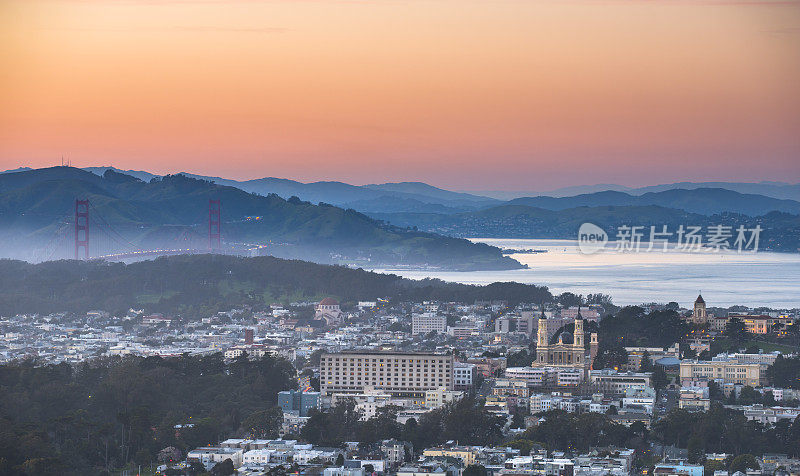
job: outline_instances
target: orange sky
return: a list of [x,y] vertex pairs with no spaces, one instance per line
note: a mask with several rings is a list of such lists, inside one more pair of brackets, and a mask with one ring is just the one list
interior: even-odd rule
[[64,153],[77,165],[109,165],[164,173],[185,170],[234,178],[276,176],[305,180],[333,179],[356,183],[417,180],[454,188],[546,190],[560,186],[605,182],[639,185],[682,180],[800,181],[800,1],[599,0],[0,0],[0,168],[56,165]]

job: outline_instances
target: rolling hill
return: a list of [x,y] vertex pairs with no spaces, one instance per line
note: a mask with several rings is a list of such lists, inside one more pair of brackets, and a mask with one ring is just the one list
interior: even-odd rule
[[106,171],[103,176],[71,167],[54,167],[0,175],[0,235],[6,244],[2,251],[2,256],[30,258],[33,250],[51,239],[58,229],[68,226],[76,198],[89,198],[95,220],[102,220],[129,241],[144,249],[191,246],[185,243],[174,244],[175,239],[182,236],[193,244],[202,243],[207,230],[208,199],[221,199],[223,206],[223,235],[228,243],[270,244],[268,252],[282,257],[299,258],[325,263],[344,262],[368,265],[425,265],[457,269],[508,269],[520,267],[519,263],[502,255],[499,249],[462,240],[383,224],[356,211],[324,204],[316,205],[293,197],[287,200],[274,194],[262,196],[235,188],[180,175],[157,177],[147,182],[113,171]]
[[524,205],[551,210],[561,210],[585,206],[657,206],[682,210],[692,213],[710,215],[727,212],[756,216],[773,211],[800,214],[800,202],[794,200],[780,199],[754,194],[746,194],[720,188],[698,188],[694,189],[673,189],[657,192],[650,192],[639,195],[616,191],[606,191],[559,198],[542,196],[517,198],[507,203],[511,205]]
[[453,214],[409,213],[372,214],[377,218],[399,226],[416,226],[421,230],[457,237],[509,238],[576,239],[579,226],[584,223],[592,223],[604,229],[613,241],[619,226],[642,226],[647,234],[653,225],[659,231],[664,224],[673,232],[680,226],[701,226],[705,230],[708,226],[719,225],[730,226],[734,229],[740,225],[751,228],[759,224],[762,228],[760,249],[765,250],[796,252],[800,250],[800,215],[774,211],[757,217],[727,212],[713,215],[706,215],[653,205],[633,206],[585,206],[555,210],[533,207],[521,204],[514,204],[495,207],[474,212]]

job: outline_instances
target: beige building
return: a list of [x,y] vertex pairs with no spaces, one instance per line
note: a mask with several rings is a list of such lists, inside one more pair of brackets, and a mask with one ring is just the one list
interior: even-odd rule
[[755,387],[762,385],[764,382],[765,376],[762,370],[762,365],[757,363],[740,363],[735,360],[723,360],[719,361],[682,361],[680,364],[680,380],[705,379],[719,381],[723,383],[740,384]]
[[772,331],[784,330],[785,329],[793,324],[793,320],[787,316],[779,317],[773,317],[766,315],[730,315],[729,318],[735,318],[741,320],[744,324],[747,331],[754,334],[766,334]]
[[434,390],[427,390],[425,396],[425,408],[435,409],[454,402],[464,397],[464,391],[450,390],[444,387],[441,387]]
[[688,410],[689,411],[708,411],[710,407],[709,387],[682,387],[680,392],[679,401],[679,408]]
[[491,394],[497,396],[514,396],[524,398],[528,398],[530,395],[530,390],[525,379],[500,378],[495,381],[493,388],[492,386]]
[[715,316],[709,320],[709,329],[717,332],[724,333],[726,329],[729,318],[726,316]]
[[340,353],[326,353],[321,356],[320,365],[320,389],[323,396],[328,396],[334,393],[357,394],[371,389],[390,394],[394,397],[425,397],[426,391],[443,387],[449,390],[453,390],[453,355],[426,353],[407,353],[347,351]]
[[422,456],[429,457],[450,457],[462,460],[465,467],[475,463],[477,456],[477,451],[469,447],[454,447],[450,448],[435,448],[425,449]]

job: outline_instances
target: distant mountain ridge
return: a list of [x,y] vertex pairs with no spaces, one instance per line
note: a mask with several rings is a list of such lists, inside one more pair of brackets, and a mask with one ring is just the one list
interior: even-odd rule
[[[359,186],[337,181],[324,181],[305,183],[293,180],[271,177],[241,181],[182,172],[185,176],[205,180],[265,196],[273,193],[285,199],[295,196],[313,203],[326,203],[371,214],[400,213],[431,213],[454,214],[482,210],[506,204],[522,204],[552,210],[559,210],[582,206],[641,206],[654,205],[708,215],[725,212],[740,213],[756,216],[775,211],[800,214],[800,185],[777,182],[743,183],[725,182],[708,182],[698,183],[686,182],[634,188],[611,184],[604,184],[563,188],[546,194],[518,197],[505,201],[498,198],[514,197],[515,192],[498,192],[491,198],[475,193],[449,191],[420,182],[405,182],[374,184]],[[98,176],[109,170],[136,177],[146,182],[161,176],[146,171],[120,170],[109,166],[84,168]]]
[[739,213],[752,216],[760,215],[773,211],[800,214],[800,202],[786,199],[779,199],[753,194],[745,194],[720,188],[698,188],[690,190],[672,189],[659,192],[650,192],[640,195],[633,195],[625,192],[609,191],[559,198],[542,196],[538,197],[525,197],[512,200],[507,203],[513,205],[521,204],[551,210],[558,210],[586,206],[645,206],[652,205],[683,210],[689,212],[710,215],[726,212]]
[[779,199],[788,199],[800,201],[800,183],[793,184],[784,182],[766,181],[754,183],[742,182],[720,182],[679,182],[639,187],[630,187],[617,184],[603,184],[566,187],[547,191],[472,191],[472,193],[502,200],[512,200],[517,198],[537,196],[545,196],[559,198],[608,191],[616,191],[623,192],[633,195],[641,195],[651,192],[660,192],[675,189],[720,188],[746,194],[757,194]]

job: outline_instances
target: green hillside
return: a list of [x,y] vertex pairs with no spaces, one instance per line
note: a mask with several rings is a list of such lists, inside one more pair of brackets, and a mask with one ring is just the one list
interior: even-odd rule
[[273,244],[268,251],[279,256],[307,259],[325,263],[360,262],[378,265],[425,265],[455,269],[511,269],[520,267],[519,263],[502,255],[499,249],[462,240],[386,225],[353,210],[347,210],[324,204],[314,204],[294,198],[286,200],[275,195],[262,196],[181,175],[167,176],[147,182],[109,170],[101,177],[79,169],[56,167],[0,175],[0,235],[10,245],[3,251],[2,256],[29,258],[32,249],[43,244],[59,228],[69,224],[76,198],[87,198],[91,201],[94,221],[107,223],[128,241],[132,241],[144,249],[184,247],[175,242],[180,237],[192,237],[193,242],[201,241],[207,231],[208,201],[213,199],[222,201],[223,237],[227,243]]

